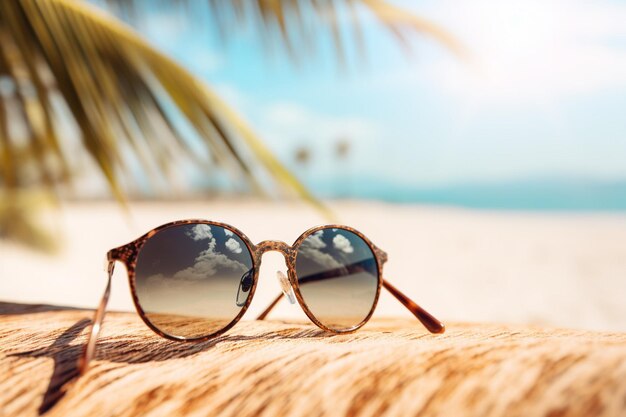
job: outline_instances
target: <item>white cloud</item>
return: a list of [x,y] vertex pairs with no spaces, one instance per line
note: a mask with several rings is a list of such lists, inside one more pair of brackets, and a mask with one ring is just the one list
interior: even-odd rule
[[354,249],[352,246],[350,241],[344,236],[340,234],[337,234],[333,239],[333,246],[337,249],[342,251],[345,253],[353,253]]
[[[315,110],[290,102],[276,102],[266,106],[266,110],[259,112],[257,107],[256,113],[261,117],[255,117],[255,127],[269,147],[285,162],[295,162],[297,152],[303,149],[310,151],[309,170],[303,171],[303,179],[307,181],[306,177],[314,175],[316,181],[321,181],[340,178],[346,181],[345,176],[354,176],[370,168],[370,164],[363,161],[371,161],[380,150],[382,141],[385,135],[377,123],[363,117],[353,116],[338,116]],[[347,144],[349,158],[344,161],[339,161],[337,152],[339,144]]]
[[250,96],[236,86],[228,83],[218,83],[216,84],[211,84],[213,89],[219,96],[224,101],[239,112],[245,112],[246,109],[252,114],[259,109],[260,105],[253,100]]
[[239,242],[233,238],[229,238],[225,243],[225,245],[231,252],[239,254],[243,251]]
[[565,0],[527,0],[522,2],[515,0],[480,0],[469,2],[441,0],[421,12],[450,30],[469,48],[472,62],[464,64],[446,54],[438,53],[430,59],[421,59],[417,67],[386,75],[387,80],[394,85],[405,87],[426,82],[471,105],[526,105],[548,104],[577,95],[598,92],[606,89],[626,87],[626,47],[623,42],[626,37],[626,5],[603,0],[594,2],[573,2]]
[[186,32],[188,26],[185,22],[185,18],[179,13],[153,11],[143,17],[140,23],[140,28],[142,32],[147,34],[156,44],[174,45],[178,42],[181,42]]
[[222,98],[234,108],[245,115],[251,126],[274,153],[284,162],[294,161],[297,150],[305,148],[311,151],[311,165],[315,166],[317,179],[327,176],[346,175],[346,166],[338,164],[337,151],[339,143],[347,143],[350,156],[349,163],[350,174],[354,176],[359,169],[364,169],[360,161],[369,161],[378,154],[381,147],[381,138],[386,137],[385,130],[375,122],[364,117],[352,115],[336,115],[287,101],[266,102],[247,93],[230,84],[219,84],[214,87]]
[[205,44],[201,44],[185,52],[185,56],[180,57],[185,59],[188,64],[190,69],[197,75],[208,77],[224,65],[224,60],[223,56],[210,49]]
[[381,130],[375,123],[362,117],[352,116],[337,116],[321,113],[291,102],[276,102],[267,106],[264,112],[262,129],[265,136],[278,143],[293,142],[299,140],[314,140],[317,149],[332,149],[337,140],[347,140],[360,145],[364,142],[376,141]]
[[303,243],[303,246],[307,246],[316,249],[320,249],[326,247],[326,244],[323,242],[322,238],[324,233],[324,230],[319,230],[308,236]]
[[312,260],[319,265],[323,265],[327,268],[338,268],[343,265],[331,255],[323,252],[322,249],[328,246],[323,242],[322,237],[324,233],[324,230],[319,230],[304,240],[298,250],[300,254]]
[[210,225],[204,224],[199,224],[192,227],[190,231],[186,232],[186,235],[193,239],[194,241],[198,241],[206,239],[212,239],[213,237]]
[[299,249],[299,254],[300,254],[314,261],[316,264],[321,265],[328,269],[340,268],[344,265],[338,261],[331,255],[323,252],[319,249],[316,249],[310,246],[302,245]]
[[151,42],[177,60],[186,63],[187,68],[198,75],[208,76],[223,66],[225,61],[223,55],[207,44],[207,35],[199,34],[197,29],[190,25],[183,12],[168,10],[151,10],[147,13],[144,13],[138,25],[141,32],[149,38]]
[[219,267],[244,272],[246,272],[248,268],[240,262],[231,258],[230,257],[215,250],[216,244],[215,239],[211,239],[209,246],[206,250],[202,251],[196,259],[194,266],[185,270],[181,271],[175,275],[175,279],[179,274],[183,274],[179,277],[184,277],[186,273],[193,275],[198,274],[203,277],[214,275]]
[[227,229],[224,229],[224,232],[226,236],[233,236],[234,234],[231,230]]
[[[149,277],[148,280],[156,284],[166,284],[172,280],[192,282],[193,281],[205,280],[208,277],[214,276],[218,271],[218,269],[229,269],[241,273],[245,273],[248,269],[244,264],[226,255],[216,251],[216,240],[211,237],[207,248],[203,251],[195,258],[193,266],[181,270],[177,272],[172,276],[165,276],[162,274],[156,274]],[[239,245],[239,253],[242,251]]]

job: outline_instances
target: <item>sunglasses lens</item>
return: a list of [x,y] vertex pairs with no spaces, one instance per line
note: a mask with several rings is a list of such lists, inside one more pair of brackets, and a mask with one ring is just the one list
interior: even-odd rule
[[238,234],[226,228],[205,224],[185,224],[165,228],[148,239],[139,251],[135,268],[135,289],[137,298],[147,320],[161,332],[174,337],[191,339],[209,336],[227,327],[240,313],[251,295],[254,273],[252,257],[247,245]]
[[322,324],[331,329],[340,331],[354,328],[363,322],[369,314],[376,300],[379,282],[379,272],[375,256],[367,242],[353,232],[339,228],[325,228],[317,231],[307,237],[299,246],[296,259],[296,273],[298,280],[300,293],[308,309]]

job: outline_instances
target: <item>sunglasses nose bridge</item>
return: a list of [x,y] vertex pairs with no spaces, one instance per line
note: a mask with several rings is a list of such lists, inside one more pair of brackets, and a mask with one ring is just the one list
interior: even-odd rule
[[257,253],[259,257],[266,252],[274,251],[283,254],[287,260],[291,255],[293,250],[291,246],[286,243],[282,241],[267,241],[267,240],[259,243],[256,247]]

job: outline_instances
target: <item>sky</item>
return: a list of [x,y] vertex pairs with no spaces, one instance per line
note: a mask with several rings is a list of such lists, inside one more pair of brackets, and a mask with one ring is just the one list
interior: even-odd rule
[[[465,46],[469,57],[463,60],[427,36],[413,36],[410,54],[372,17],[362,12],[366,54],[364,61],[356,56],[354,44],[348,47],[348,63],[342,68],[329,48],[329,39],[320,35],[320,53],[295,64],[281,48],[268,49],[253,30],[240,31],[225,44],[206,24],[191,24],[168,10],[152,10],[136,26],[150,41],[208,82],[251,123],[274,152],[308,184],[323,194],[326,188],[352,190],[366,189],[368,184],[390,184],[398,188],[432,188],[471,184],[484,184],[544,180],[623,182],[626,176],[626,2],[605,0],[585,1],[543,0],[478,0],[470,2],[443,0],[393,2],[435,22],[456,36]],[[338,140],[347,140],[351,146],[349,159],[340,161],[334,150]],[[311,150],[311,162],[305,167],[297,165],[294,155],[301,146]]]

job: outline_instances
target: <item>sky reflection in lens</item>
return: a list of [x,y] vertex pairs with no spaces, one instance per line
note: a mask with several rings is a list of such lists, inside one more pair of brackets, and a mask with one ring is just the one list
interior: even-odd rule
[[232,231],[219,226],[204,224],[189,224],[170,227],[159,232],[144,243],[138,256],[135,272],[135,282],[137,298],[148,319],[153,325],[169,335],[190,338],[196,338],[211,334],[225,327],[238,315],[250,290],[250,285],[241,285],[243,279],[253,267],[251,254],[242,239]]
[[347,329],[359,324],[366,318],[372,307],[378,290],[378,268],[374,254],[366,242],[353,232],[338,228],[328,228],[317,231],[306,238],[299,247],[296,259],[296,270],[301,294],[308,308],[318,320],[327,327],[337,330]]

